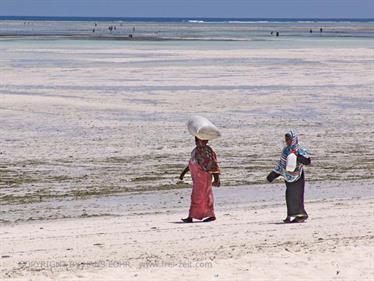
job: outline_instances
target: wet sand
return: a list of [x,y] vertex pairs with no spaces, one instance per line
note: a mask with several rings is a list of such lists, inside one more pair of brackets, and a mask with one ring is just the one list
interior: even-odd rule
[[315,165],[309,172],[309,181],[354,180],[372,179],[374,174],[374,146],[373,137],[374,108],[372,64],[372,49],[368,47],[352,48],[341,46],[302,48],[277,48],[277,43],[258,43],[261,49],[255,47],[254,43],[182,43],[178,42],[158,43],[138,43],[66,41],[21,41],[1,43],[0,117],[2,121],[0,145],[0,201],[5,204],[38,202],[58,198],[77,199],[88,196],[105,195],[137,190],[141,191],[171,189],[187,187],[176,183],[178,175],[186,164],[194,144],[185,124],[190,115],[199,114],[208,117],[221,129],[223,137],[210,143],[217,152],[223,169],[222,184],[228,186],[264,183],[267,173],[276,165],[282,146],[283,134],[291,128],[300,133],[300,142],[312,152]]

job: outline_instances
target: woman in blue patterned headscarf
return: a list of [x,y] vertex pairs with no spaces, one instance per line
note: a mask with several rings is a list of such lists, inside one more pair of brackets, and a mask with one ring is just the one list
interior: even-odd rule
[[[293,222],[304,222],[308,217],[307,213],[304,208],[304,189],[305,185],[303,165],[309,165],[311,161],[307,151],[298,144],[298,136],[293,132],[291,131],[284,135],[286,144],[282,151],[281,157],[278,164],[267,177],[267,181],[271,182],[275,179],[280,176],[284,178],[286,185],[287,218],[283,221],[286,223]],[[297,157],[297,162],[296,169],[292,172],[286,170],[287,158],[293,152]]]

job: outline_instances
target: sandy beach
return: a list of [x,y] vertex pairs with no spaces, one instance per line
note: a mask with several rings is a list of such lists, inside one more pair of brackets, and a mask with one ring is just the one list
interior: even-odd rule
[[[176,41],[60,40],[0,37],[0,236],[0,280],[255,280],[374,280],[374,225],[373,221],[374,199],[374,111],[373,38],[293,37],[291,33],[289,38],[269,38],[234,42],[216,41]],[[186,129],[186,120],[195,113],[209,118],[222,131],[222,138],[212,141],[211,145],[217,151],[222,171],[220,188],[215,189],[217,221],[210,223],[181,224],[179,219],[187,215],[190,201],[191,176],[182,183],[177,178],[188,161],[195,142]],[[313,165],[306,168],[306,208],[311,218],[303,224],[282,224],[286,215],[284,183],[280,180],[266,185],[266,176],[279,160],[284,133],[291,129],[299,133],[301,145],[310,149]],[[360,33],[371,34],[370,25]],[[198,33],[203,36],[207,28],[202,26]],[[242,36],[247,31],[238,29]],[[42,23],[48,33],[48,24]],[[9,24],[0,30],[9,30]]]
[[[187,214],[190,190],[161,191],[102,198],[99,205],[89,201],[76,202],[86,213],[79,218],[3,224],[0,229],[1,249],[1,280],[286,280],[362,280],[372,280],[374,273],[374,227],[372,220],[374,206],[373,181],[351,183],[331,183],[308,185],[306,206],[311,218],[304,224],[284,224],[280,221],[285,213],[284,185],[280,182],[271,185],[247,186],[216,189],[216,209],[218,220],[211,223],[182,224],[179,219]],[[94,216],[102,208],[106,208],[107,215]],[[122,209],[118,207],[122,201]]]

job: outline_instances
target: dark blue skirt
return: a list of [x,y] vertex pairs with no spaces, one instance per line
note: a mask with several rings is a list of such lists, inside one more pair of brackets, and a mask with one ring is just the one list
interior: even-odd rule
[[302,174],[298,180],[294,182],[290,183],[291,182],[285,182],[287,187],[286,190],[287,215],[287,216],[294,217],[298,215],[307,215],[307,214],[304,207],[304,191],[305,185],[304,172],[302,172]]

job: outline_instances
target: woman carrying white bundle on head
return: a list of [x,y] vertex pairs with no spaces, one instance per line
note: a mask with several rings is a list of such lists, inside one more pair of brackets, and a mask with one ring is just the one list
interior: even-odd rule
[[190,171],[193,183],[192,189],[190,210],[187,218],[182,219],[183,222],[188,223],[192,223],[194,219],[203,220],[204,222],[208,222],[216,220],[214,209],[214,200],[212,186],[219,187],[220,185],[220,169],[215,151],[208,145],[208,141],[215,138],[219,138],[220,134],[218,130],[210,121],[203,117],[195,116],[189,120],[187,125],[189,131],[195,138],[196,147],[192,151],[190,160],[188,165],[182,172],[179,179],[182,180],[187,172]]
[[285,136],[285,141],[286,145],[282,151],[282,154],[279,163],[267,177],[267,181],[271,182],[281,175],[284,179],[286,184],[286,194],[287,216],[284,220],[285,223],[291,223],[303,222],[309,217],[304,207],[304,189],[305,185],[303,165],[309,165],[311,161],[306,150],[298,145],[298,138],[294,132],[290,131]]

